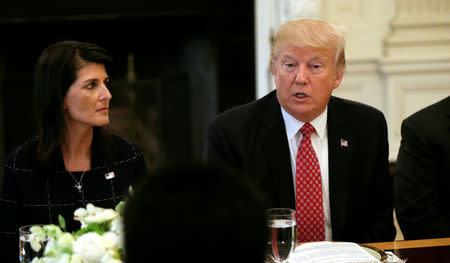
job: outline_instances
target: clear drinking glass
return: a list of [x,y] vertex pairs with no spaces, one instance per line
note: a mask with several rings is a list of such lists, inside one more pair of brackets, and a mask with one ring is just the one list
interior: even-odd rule
[[267,227],[266,242],[266,253],[269,258],[276,262],[286,262],[286,260],[295,249],[297,240],[297,227],[296,214],[295,210],[286,208],[273,208],[265,210],[266,223]]
[[39,243],[40,249],[36,252],[32,247],[31,243],[33,238],[34,238],[32,233],[29,229],[34,226],[38,226],[43,227],[43,225],[27,225],[19,228],[19,262],[22,263],[28,263],[32,262],[33,258],[36,257],[43,257],[43,255],[47,241],[48,240],[36,241],[35,240],[35,244]]

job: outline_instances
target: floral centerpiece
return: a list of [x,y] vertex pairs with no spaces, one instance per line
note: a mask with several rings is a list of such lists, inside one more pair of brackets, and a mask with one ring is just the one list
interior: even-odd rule
[[[59,226],[52,224],[41,226],[35,226],[30,229],[31,233],[30,243],[33,250],[40,251],[42,242],[48,240],[44,250],[44,256],[40,258],[35,257],[31,263],[124,263],[124,244],[122,214],[125,204],[124,200],[117,205],[115,209],[107,209],[95,206],[91,204],[87,204],[86,208],[79,208],[74,211],[74,219],[81,223],[81,228],[77,231],[73,233],[65,231],[65,220],[60,214],[59,219]],[[133,189],[130,186],[130,194]]]

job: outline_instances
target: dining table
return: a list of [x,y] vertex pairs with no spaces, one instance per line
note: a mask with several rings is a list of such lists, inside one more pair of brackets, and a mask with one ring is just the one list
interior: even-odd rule
[[387,242],[369,243],[363,244],[374,247],[384,251],[389,251],[395,254],[399,258],[404,260],[407,259],[406,263],[450,263],[450,238],[435,238],[431,239],[409,240],[403,240]]

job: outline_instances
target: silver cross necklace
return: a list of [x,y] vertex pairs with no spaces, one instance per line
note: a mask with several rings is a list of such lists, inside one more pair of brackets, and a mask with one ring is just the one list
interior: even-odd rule
[[76,184],[74,185],[75,189],[76,187],[81,194],[82,189],[82,185],[81,183],[83,179],[84,175],[86,171],[87,170],[84,170],[81,177],[79,181],[77,180],[76,179],[71,172],[72,171],[68,171],[74,180],[75,180]]

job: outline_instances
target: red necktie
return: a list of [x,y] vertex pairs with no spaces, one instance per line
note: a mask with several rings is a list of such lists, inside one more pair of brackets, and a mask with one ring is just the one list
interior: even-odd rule
[[311,134],[314,130],[314,127],[309,123],[305,123],[300,130],[303,137],[298,150],[296,160],[296,207],[297,217],[298,239],[299,242],[321,241],[325,240],[324,215],[323,210],[322,186],[319,162],[311,143]]

